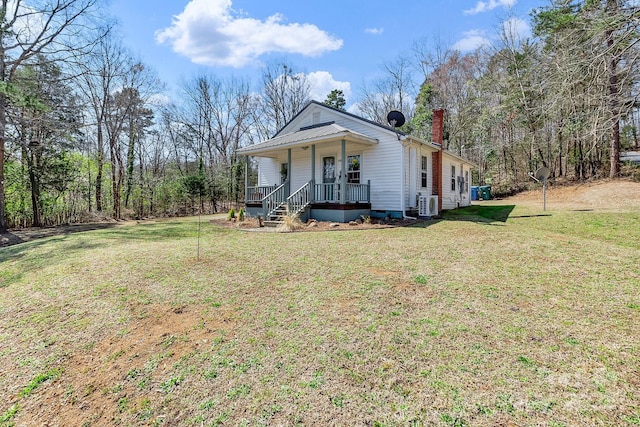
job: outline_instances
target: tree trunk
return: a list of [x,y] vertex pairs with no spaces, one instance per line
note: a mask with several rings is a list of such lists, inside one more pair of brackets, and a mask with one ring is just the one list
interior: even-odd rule
[[129,143],[127,153],[127,168],[125,196],[125,207],[129,208],[129,202],[132,189],[133,185],[133,179],[135,155],[135,143],[136,137],[135,126],[132,119],[130,120],[129,129],[130,129],[129,136]]
[[[614,31],[611,29],[606,32],[607,40],[606,40],[608,49],[612,51],[608,66],[608,73],[609,77],[608,86],[610,99],[611,117],[611,122],[612,128],[610,146],[610,178],[614,178],[620,175],[620,122],[619,118],[618,81],[617,71],[618,63],[618,56],[614,51]],[[607,11],[612,16],[618,12],[618,5],[617,0],[607,0]]]
[[[40,189],[39,180],[37,174],[38,154],[33,152],[38,148],[31,148],[30,159],[27,164],[31,190],[31,196],[33,219],[33,227],[41,227],[43,226],[42,222],[40,204]],[[23,151],[25,155],[29,156],[26,148]]]
[[[618,88],[618,81],[616,72],[617,64],[617,59],[613,58],[610,62],[609,75],[609,94],[611,97],[611,122],[612,128],[610,146],[610,172],[609,177],[612,178],[619,176],[620,172],[620,123],[618,109],[619,109],[617,96]],[[612,45],[613,42],[610,38],[609,41]]]
[[97,212],[102,212],[103,208],[102,203],[102,171],[104,164],[103,152],[104,148],[103,137],[103,133],[101,124],[98,124],[97,131],[97,164],[96,187],[96,208]]
[[143,158],[142,151],[142,147],[139,147],[139,157],[138,155],[139,161],[138,173],[139,175],[139,187],[140,191],[139,204],[139,217],[142,218],[145,216],[144,207],[145,195],[144,168]]
[[121,179],[121,172],[117,169],[120,169],[121,164],[118,147],[116,147],[116,142],[110,140],[111,168],[112,189],[113,205],[113,218],[117,220],[121,217],[120,201]]
[[[4,170],[5,144],[6,114],[5,112],[6,104],[6,99],[4,95],[0,94],[0,232],[4,232],[7,228],[5,208]],[[0,74],[4,75],[4,66],[3,59],[0,57]]]

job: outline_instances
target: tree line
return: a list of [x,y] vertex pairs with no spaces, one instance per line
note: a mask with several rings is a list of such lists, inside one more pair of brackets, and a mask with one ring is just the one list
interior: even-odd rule
[[[164,85],[150,67],[123,46],[114,23],[104,18],[102,0],[43,0],[35,6],[18,1],[0,0],[0,229],[97,220],[182,215],[223,210],[242,202],[245,178],[254,181],[250,160],[236,154],[237,149],[270,138],[310,101],[310,84],[305,74],[283,59],[263,66],[260,83],[241,78],[221,79],[212,73],[193,76],[182,82],[174,100],[165,98]],[[349,111],[384,124],[389,110],[402,110],[408,118],[403,130],[429,140],[432,109],[446,109],[445,147],[477,163],[476,184],[491,183],[499,193],[515,192],[528,184],[528,173],[543,165],[551,169],[554,179],[584,179],[621,175],[620,151],[639,146],[639,47],[640,8],[634,0],[555,0],[532,13],[533,36],[521,39],[510,20],[502,23],[499,43],[466,54],[425,40],[415,42],[413,49],[381,65],[380,77],[365,84]],[[338,110],[346,107],[345,95],[336,88],[323,101]]]

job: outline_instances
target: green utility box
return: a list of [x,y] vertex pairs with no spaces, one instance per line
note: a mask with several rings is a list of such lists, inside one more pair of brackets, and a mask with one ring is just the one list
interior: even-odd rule
[[479,198],[482,200],[490,200],[491,198],[491,186],[480,186],[479,189]]

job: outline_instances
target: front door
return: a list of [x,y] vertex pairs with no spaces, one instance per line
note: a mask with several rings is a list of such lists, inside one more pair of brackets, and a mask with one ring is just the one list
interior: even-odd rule
[[326,201],[336,201],[336,183],[335,185],[336,177],[336,158],[332,156],[330,157],[323,157],[323,196]]

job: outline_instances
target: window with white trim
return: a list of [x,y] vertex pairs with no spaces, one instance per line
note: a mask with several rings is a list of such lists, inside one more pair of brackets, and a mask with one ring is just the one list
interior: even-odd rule
[[352,183],[359,184],[360,182],[361,157],[359,154],[357,155],[351,155],[347,157],[347,182]]
[[427,188],[428,186],[428,157],[426,156],[421,156],[421,187],[423,188]]
[[467,193],[469,185],[468,186],[469,180],[469,171],[465,171],[463,187],[463,193]]
[[452,165],[451,168],[451,191],[455,191],[456,187],[456,169],[454,165]]

